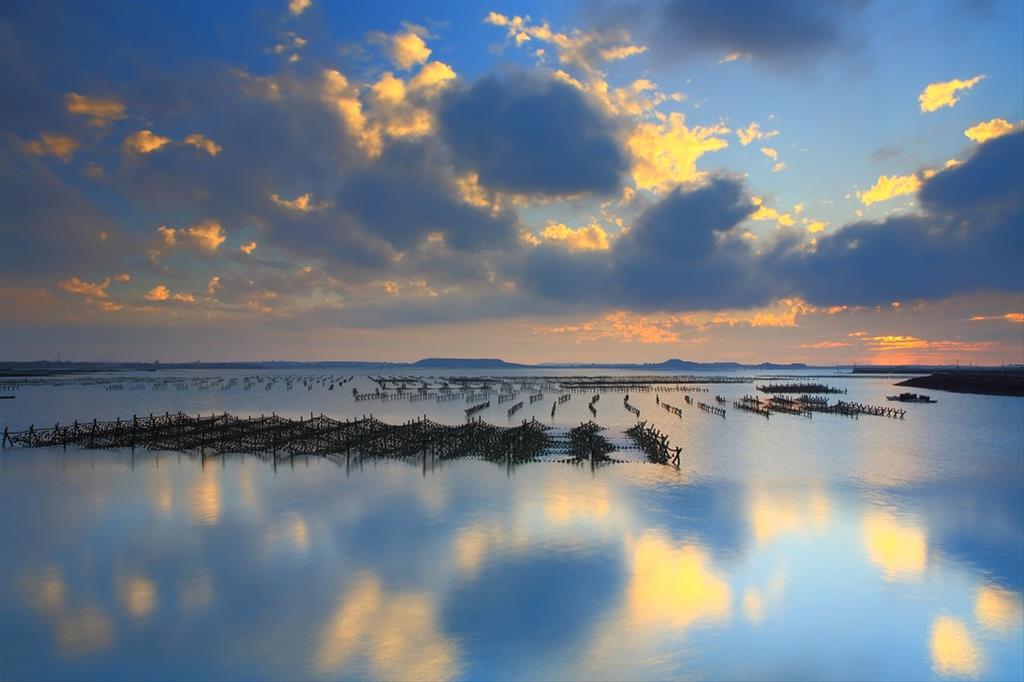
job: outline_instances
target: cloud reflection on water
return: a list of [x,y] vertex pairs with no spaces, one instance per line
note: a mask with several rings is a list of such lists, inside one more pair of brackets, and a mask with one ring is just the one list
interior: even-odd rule
[[947,615],[942,615],[936,618],[932,626],[929,643],[935,672],[940,675],[954,677],[976,677],[983,666],[983,654],[967,627],[961,620]]
[[[802,636],[810,646],[862,655],[876,644],[872,637],[903,637],[910,648],[882,658],[925,676],[985,677],[1012,670],[1014,642],[1020,639],[1021,597],[1013,583],[950,552],[936,528],[936,514],[948,513],[948,506],[922,505],[913,491],[861,494],[822,482],[786,486],[703,483],[681,485],[660,468],[614,466],[592,472],[559,465],[530,465],[510,471],[480,462],[449,463],[424,475],[418,468],[384,462],[350,474],[324,461],[274,471],[256,459],[229,459],[225,464],[172,458],[158,468],[98,466],[95,475],[77,470],[73,484],[122,502],[90,512],[53,477],[26,478],[32,485],[57,486],[47,513],[75,530],[46,544],[38,519],[24,522],[36,548],[16,574],[22,613],[35,614],[46,638],[42,651],[72,666],[84,656],[109,663],[111,676],[138,651],[160,653],[169,633],[186,631],[199,640],[225,628],[235,637],[226,651],[200,648],[204,669],[261,670],[270,677],[301,669],[316,677],[438,679],[487,677],[676,678],[706,671],[741,677],[748,669],[722,652],[742,647],[764,672],[783,675]],[[974,522],[1001,518],[988,512],[955,518],[976,535],[991,527]],[[843,617],[845,625],[805,632],[820,611]],[[882,619],[858,615],[874,600],[883,605]],[[168,510],[156,501],[165,489],[173,502]],[[117,549],[99,556],[95,542]],[[2,611],[5,628],[18,611]],[[248,652],[268,650],[253,664]],[[1015,526],[996,526],[1012,539]]]
[[315,670],[318,675],[351,677],[354,665],[365,665],[373,678],[388,680],[448,680],[458,675],[459,651],[455,641],[440,632],[437,609],[433,594],[426,592],[389,592],[375,574],[366,570],[343,593],[333,614],[321,628],[315,656]]
[[926,535],[921,528],[887,511],[874,509],[867,512],[864,517],[863,524],[864,543],[870,560],[881,569],[886,580],[915,580],[925,571],[928,555],[928,545]]

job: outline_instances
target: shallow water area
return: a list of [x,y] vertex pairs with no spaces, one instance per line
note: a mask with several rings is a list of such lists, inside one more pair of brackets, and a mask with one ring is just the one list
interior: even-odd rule
[[[641,463],[596,466],[547,462],[507,465],[471,460],[437,462],[298,457],[276,462],[247,455],[207,456],[169,452],[6,449],[0,456],[0,529],[5,557],[0,574],[0,676],[9,679],[510,679],[1019,679],[1024,677],[1024,399],[934,393],[936,405],[908,405],[906,419],[745,414],[730,407],[754,384],[711,384],[699,399],[727,398],[726,419],[699,411],[678,393],[633,393],[629,401],[684,450],[679,468]],[[324,384],[221,389],[106,389],[101,385],[23,387],[0,405],[0,424],[18,428],[162,412],[358,416],[367,413],[391,423],[424,415],[448,424],[464,422],[466,402],[355,401],[350,388],[370,392],[373,383],[361,375],[330,392]],[[507,418],[504,403],[479,413],[488,422],[504,425],[533,418],[565,428],[590,418],[589,395],[575,394],[550,417],[553,394]],[[845,399],[885,405],[893,379],[836,377],[820,380],[848,390]],[[610,391],[596,403],[597,420],[615,443],[636,419]],[[681,407],[681,417],[658,407],[659,399]]]

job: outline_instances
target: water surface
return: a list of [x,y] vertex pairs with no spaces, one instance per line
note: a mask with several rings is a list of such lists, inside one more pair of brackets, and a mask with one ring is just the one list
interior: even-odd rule
[[[0,458],[0,676],[13,679],[140,679],[357,678],[390,679],[572,678],[581,679],[1021,679],[1024,675],[1022,608],[1024,597],[1024,400],[934,392],[938,405],[908,405],[908,419],[774,416],[769,420],[731,410],[724,420],[685,406],[682,419],[657,408],[654,394],[635,394],[629,399],[684,449],[681,468],[632,463],[597,468],[541,462],[512,468],[470,460],[427,466],[388,461],[328,461],[302,457],[278,466],[247,456],[206,458],[172,453],[7,450]],[[421,413],[452,424],[461,421],[465,403],[354,403],[348,383],[343,390],[167,390],[107,391],[98,386],[24,388],[0,407],[0,423],[18,427],[163,411],[304,414],[405,419]],[[829,379],[850,389],[849,399],[883,405],[891,380]],[[598,402],[598,421],[614,435],[634,421],[611,392]],[[583,395],[559,407],[555,422],[566,427],[590,417]],[[754,389],[749,384],[710,387],[730,400]],[[516,414],[549,421],[550,399]],[[505,405],[495,406],[481,416],[505,424]],[[681,394],[661,397],[683,407]]]

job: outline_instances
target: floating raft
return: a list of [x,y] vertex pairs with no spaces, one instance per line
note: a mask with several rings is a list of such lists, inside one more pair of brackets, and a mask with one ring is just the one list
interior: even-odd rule
[[[201,453],[207,455],[242,453],[273,457],[275,461],[296,456],[387,458],[427,457],[438,460],[472,458],[513,463],[536,461],[543,455],[568,451],[571,461],[620,462],[607,455],[617,449],[598,432],[604,429],[591,421],[571,430],[568,443],[562,446],[549,433],[552,428],[532,419],[523,421],[520,425],[503,427],[476,420],[460,425],[444,425],[423,417],[400,424],[388,424],[370,416],[352,420],[336,420],[322,415],[293,419],[273,415],[243,418],[227,414],[204,416],[165,413],[126,420],[79,422],[11,433],[4,428],[2,445],[16,447],[79,447],[87,449],[143,449]],[[671,461],[661,450],[644,449],[652,462],[665,464]]]
[[768,383],[756,387],[758,391],[768,393],[785,393],[790,394],[794,393],[807,394],[847,394],[847,389],[817,383]]

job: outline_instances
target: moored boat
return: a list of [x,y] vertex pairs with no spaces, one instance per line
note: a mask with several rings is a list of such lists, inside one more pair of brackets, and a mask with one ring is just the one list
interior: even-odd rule
[[889,401],[907,402],[914,403],[936,403],[937,401],[926,395],[913,393],[905,393],[907,392],[898,395],[886,396]]

